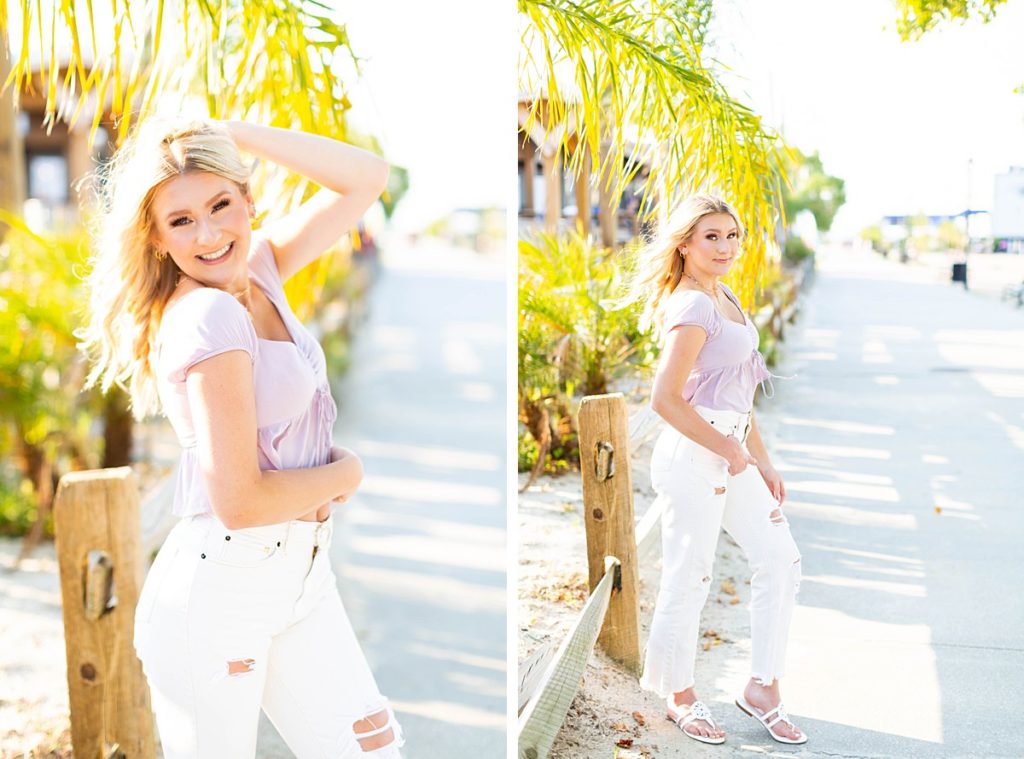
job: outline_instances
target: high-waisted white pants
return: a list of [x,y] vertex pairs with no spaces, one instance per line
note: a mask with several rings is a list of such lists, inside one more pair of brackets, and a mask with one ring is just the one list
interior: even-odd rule
[[[771,518],[778,505],[756,467],[749,464],[740,474],[730,477],[726,460],[667,426],[656,442],[651,461],[652,484],[663,507],[661,519],[663,554],[662,576],[645,657],[641,686],[664,697],[693,686],[700,616],[712,583],[712,570],[720,528],[724,528],[743,549],[752,571],[751,596],[752,676],[766,686],[782,675],[790,621],[801,576],[800,554],[784,517]],[[750,414],[695,406],[698,413],[725,434],[744,441],[749,430]]]
[[[261,706],[298,759],[373,757],[395,759],[402,741],[400,727],[379,691],[340,600],[328,553],[333,517],[321,523],[297,521],[230,531],[212,515],[185,517],[173,528],[146,577],[136,611],[134,645],[148,680],[165,759],[251,759],[255,754]],[[391,736],[390,745],[366,752],[358,740],[373,733],[382,744]]]

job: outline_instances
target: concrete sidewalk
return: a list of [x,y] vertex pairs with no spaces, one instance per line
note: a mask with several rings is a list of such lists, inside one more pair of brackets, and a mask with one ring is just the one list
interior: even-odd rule
[[[355,450],[365,462],[365,482],[350,503],[334,510],[339,527],[330,551],[344,601],[383,694],[390,698],[405,731],[407,759],[479,759],[505,756],[506,668],[506,361],[504,261],[426,241],[415,246],[393,241],[379,279],[372,289],[369,320],[358,330],[349,373],[334,391],[340,411],[334,440]],[[290,757],[264,717],[261,757]]]
[[783,685],[787,708],[812,739],[801,749],[776,744],[749,718],[733,727],[729,742],[736,757],[770,749],[787,755],[861,757],[1020,757],[1024,751],[1024,728],[1019,717],[1024,705],[1024,612],[1017,584],[1023,570],[1024,520],[1018,492],[1024,465],[1024,313],[967,291],[923,268],[901,266],[871,254],[839,248],[826,252],[796,327],[787,336],[781,373],[798,377],[776,382],[777,397],[759,404],[758,417],[774,460],[787,484],[786,510],[803,554],[803,579],[789,647],[789,671]]

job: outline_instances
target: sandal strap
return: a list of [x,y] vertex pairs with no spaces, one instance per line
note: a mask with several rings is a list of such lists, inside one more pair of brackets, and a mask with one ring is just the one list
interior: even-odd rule
[[[779,705],[765,713],[762,717],[762,722],[770,729],[780,722],[786,722],[790,727],[795,728],[794,724],[790,719],[781,701]],[[770,720],[767,718],[772,714],[777,712],[776,716]]]
[[[710,711],[704,702],[697,699],[689,708],[687,713],[678,717],[674,720],[680,728],[684,727],[694,720],[702,720],[706,722],[713,728],[717,729],[717,724],[712,716]],[[670,706],[678,707],[681,705],[675,705],[670,702]]]

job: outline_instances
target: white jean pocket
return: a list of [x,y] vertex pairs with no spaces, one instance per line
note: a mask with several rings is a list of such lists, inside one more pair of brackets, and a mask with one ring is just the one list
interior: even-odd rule
[[249,534],[243,529],[218,537],[211,534],[207,549],[203,551],[205,559],[221,565],[239,568],[256,568],[272,562],[279,550],[279,541]]

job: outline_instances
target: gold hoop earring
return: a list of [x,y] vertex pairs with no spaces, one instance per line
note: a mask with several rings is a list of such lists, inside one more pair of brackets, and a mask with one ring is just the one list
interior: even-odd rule
[[159,261],[163,261],[167,258],[168,254],[166,251],[154,250],[153,256]]

